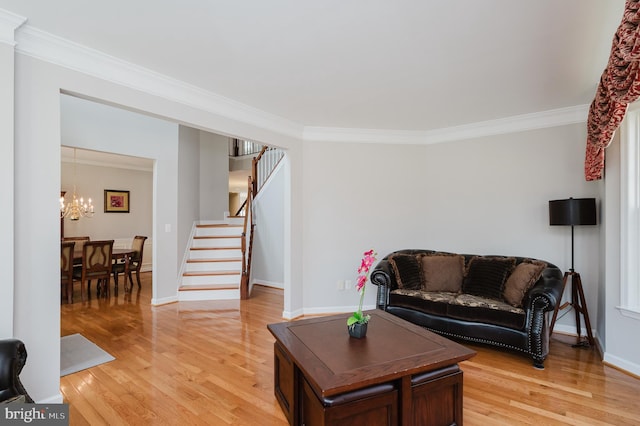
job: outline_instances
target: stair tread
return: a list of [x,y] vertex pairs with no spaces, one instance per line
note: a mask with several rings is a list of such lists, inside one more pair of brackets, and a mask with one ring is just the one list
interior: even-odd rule
[[189,259],[188,258],[187,263],[197,263],[218,262],[238,262],[242,261],[242,258],[238,257],[240,258],[217,258],[195,259]]
[[231,275],[241,275],[241,271],[237,270],[224,270],[218,271],[212,270],[214,271],[187,271],[183,273],[183,277],[190,276],[210,276]]
[[190,250],[241,250],[241,248],[239,245],[238,247],[234,246],[229,246],[231,247],[190,247]]
[[195,226],[197,227],[195,228],[229,228],[229,227],[233,228],[237,227],[241,228],[244,226],[240,224],[200,224]]
[[187,291],[210,290],[227,290],[232,289],[234,290],[239,288],[239,283],[238,285],[224,284],[219,285],[211,284],[207,284],[205,285],[182,285],[179,287],[179,291]]
[[242,235],[240,234],[236,235],[230,235],[210,236],[194,236],[193,238],[194,240],[205,239],[221,239],[238,238],[242,238]]

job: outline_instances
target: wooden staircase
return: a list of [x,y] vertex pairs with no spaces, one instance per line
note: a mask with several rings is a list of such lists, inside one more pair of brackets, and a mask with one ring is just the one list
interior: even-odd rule
[[240,287],[242,267],[242,243],[243,223],[244,217],[230,217],[225,222],[196,224],[189,251],[184,264],[181,282],[177,296],[180,301],[197,300],[211,300],[240,299]]
[[250,298],[251,286],[251,263],[254,231],[253,212],[253,200],[284,156],[284,151],[278,148],[263,146],[258,156],[252,159],[252,173],[247,182],[247,199],[240,210],[245,215],[228,217],[222,222],[195,223],[190,239],[189,246],[181,268],[181,279],[178,288],[178,301],[245,299]]

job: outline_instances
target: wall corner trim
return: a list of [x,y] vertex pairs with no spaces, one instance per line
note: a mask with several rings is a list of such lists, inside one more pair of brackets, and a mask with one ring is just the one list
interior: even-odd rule
[[15,33],[17,29],[21,27],[27,20],[27,18],[17,15],[4,9],[0,9],[0,43],[8,44],[12,46],[16,45],[15,37]]

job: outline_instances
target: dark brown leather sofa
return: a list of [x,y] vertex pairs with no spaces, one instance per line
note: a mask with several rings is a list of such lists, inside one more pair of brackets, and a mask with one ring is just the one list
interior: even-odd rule
[[27,354],[25,346],[23,342],[17,339],[2,339],[0,342],[0,402],[4,402],[19,397],[24,397],[24,402],[32,403],[34,402],[25,389],[20,380],[19,375],[23,368],[26,362]]
[[[451,338],[492,345],[522,352],[532,357],[534,366],[542,369],[549,350],[549,328],[550,316],[560,301],[563,287],[562,272],[555,265],[539,260],[520,257],[496,256],[484,256],[438,252],[431,250],[399,250],[384,257],[371,272],[371,282],[378,286],[377,307],[390,313],[440,334]],[[456,265],[453,273],[443,264]],[[461,281],[451,286],[451,281]]]

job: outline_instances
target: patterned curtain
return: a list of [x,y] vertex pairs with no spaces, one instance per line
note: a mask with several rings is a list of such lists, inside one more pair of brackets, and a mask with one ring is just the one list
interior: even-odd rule
[[601,77],[594,100],[591,104],[588,117],[585,168],[585,177],[587,181],[591,181],[601,179],[604,167],[604,150],[610,144],[614,134],[624,117],[629,103],[633,102],[640,97],[640,0],[627,0],[622,20],[614,36],[609,62]]

